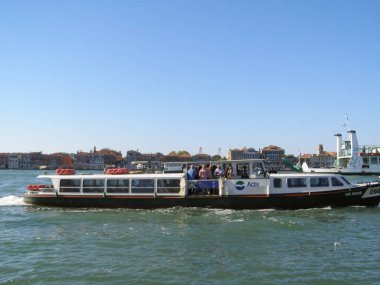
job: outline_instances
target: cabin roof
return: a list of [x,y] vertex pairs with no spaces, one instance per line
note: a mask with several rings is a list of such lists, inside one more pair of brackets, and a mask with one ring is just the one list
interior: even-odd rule
[[104,178],[113,179],[128,179],[132,178],[147,179],[162,179],[160,178],[169,179],[181,178],[186,174],[184,173],[161,173],[157,174],[123,174],[119,175],[99,174],[89,174],[59,175],[55,175],[57,174],[49,175],[40,175],[36,178],[60,179],[106,179]]

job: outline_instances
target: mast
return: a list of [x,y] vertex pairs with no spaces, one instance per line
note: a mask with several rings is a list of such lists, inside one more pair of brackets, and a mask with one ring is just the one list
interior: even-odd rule
[[348,122],[349,120],[347,112],[345,115],[345,122],[344,126],[347,128],[347,132],[350,132],[350,130]]

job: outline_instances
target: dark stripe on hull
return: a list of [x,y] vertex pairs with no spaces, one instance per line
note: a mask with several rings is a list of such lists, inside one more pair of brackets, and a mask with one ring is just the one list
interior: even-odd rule
[[[28,194],[23,195],[26,203],[38,205],[64,207],[126,208],[147,209],[178,207],[201,207],[231,209],[265,209],[269,208],[282,209],[294,209],[311,208],[331,206],[333,207],[356,206],[377,206],[380,201],[380,196],[365,198],[361,198],[362,195],[349,196],[345,195],[353,191],[342,190],[328,193],[322,192],[310,194],[306,193],[302,194],[286,194],[270,195],[269,197],[257,196],[243,197],[245,196],[231,196],[227,197],[211,196],[189,196],[185,198],[179,197],[130,197],[94,196],[90,197],[54,196],[47,196]],[[364,194],[366,188],[358,188],[354,191],[360,191]]]

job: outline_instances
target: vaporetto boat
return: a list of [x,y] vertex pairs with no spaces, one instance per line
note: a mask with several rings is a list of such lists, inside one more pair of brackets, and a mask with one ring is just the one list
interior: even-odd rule
[[[229,209],[264,209],[268,208],[285,209],[296,209],[333,206],[378,206],[380,199],[380,182],[375,182],[360,184],[352,184],[339,174],[305,174],[301,173],[279,174],[269,174],[264,171],[257,171],[264,168],[263,160],[243,160],[241,161],[224,161],[222,165],[228,165],[233,168],[236,173],[235,177],[204,180],[188,180],[186,173],[125,174],[99,174],[41,175],[37,177],[43,181],[50,180],[51,184],[30,185],[24,194],[23,198],[26,203],[45,206],[68,207],[125,208],[148,209],[176,207],[203,207]],[[240,174],[242,169],[248,172],[248,176]]]

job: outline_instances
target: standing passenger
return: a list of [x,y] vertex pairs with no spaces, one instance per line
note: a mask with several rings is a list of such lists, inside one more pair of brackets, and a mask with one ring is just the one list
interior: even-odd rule
[[197,166],[195,168],[195,179],[198,180],[199,178],[199,172],[200,168],[201,167]]
[[207,164],[206,167],[208,178],[208,179],[212,179],[213,178],[213,174],[212,170],[211,165]]
[[224,171],[222,167],[219,166],[221,165],[218,165],[214,172],[214,176],[217,178],[220,178],[224,176]]
[[189,170],[187,172],[187,179],[190,180],[195,180],[196,174],[196,172],[193,165],[191,165]]
[[219,178],[215,176],[215,171],[217,167],[216,165],[213,165],[210,167],[212,179]]
[[242,179],[246,179],[249,178],[247,167],[248,166],[244,166],[243,169],[241,176]]
[[231,165],[230,167],[228,167],[226,175],[227,177],[227,179],[233,179],[233,174],[234,176],[233,171],[233,169]]
[[204,167],[206,166],[202,165],[200,170],[199,173],[199,179],[204,180],[209,179],[208,172],[208,170]]

